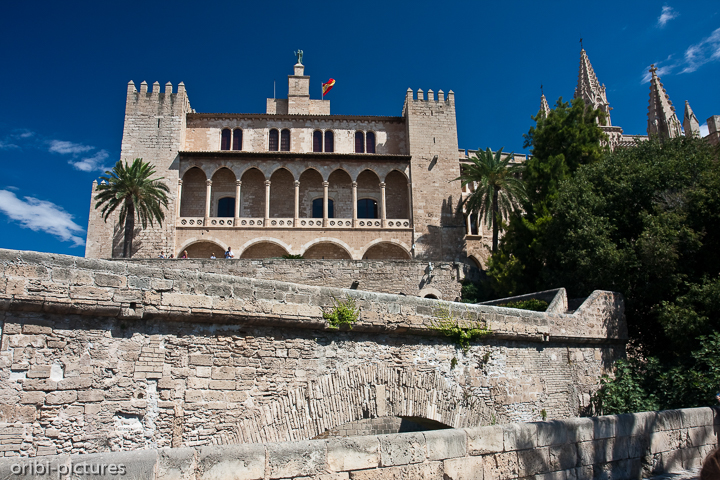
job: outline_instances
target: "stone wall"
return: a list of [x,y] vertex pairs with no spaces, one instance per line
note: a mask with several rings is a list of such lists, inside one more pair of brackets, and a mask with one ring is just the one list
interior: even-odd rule
[[[232,260],[219,259],[209,260],[210,253],[220,257],[224,254],[216,249],[206,254],[206,259],[171,260],[155,259],[137,259],[127,260],[132,264],[143,264],[154,268],[169,269],[186,269],[195,271],[269,280],[276,280],[307,285],[322,286],[337,288],[352,288],[365,291],[423,297],[430,294],[439,299],[454,300],[460,296],[461,281],[466,278],[475,280],[480,272],[461,263],[434,263],[432,273],[428,268],[428,262],[416,261],[366,260],[295,260],[275,258],[268,258],[252,260],[238,259],[239,253],[235,252],[236,258]],[[353,282],[358,282],[357,286],[353,287]]]
[[[574,417],[587,404],[599,378],[624,351],[625,329],[621,298],[609,292],[596,292],[572,315],[566,315],[563,294],[548,313],[444,302],[418,298],[205,273],[179,262],[157,266],[0,249],[0,431],[4,434],[1,450],[7,456],[87,453],[148,448],[306,440],[359,420],[388,417],[419,418],[456,428],[523,420]],[[460,321],[487,325],[492,332],[463,351],[429,328],[446,308]],[[321,315],[339,299],[352,295],[361,311],[353,330],[331,330]]]
[[[366,480],[403,479],[472,480],[561,479],[588,480],[604,478],[622,480],[663,473],[699,468],[705,456],[717,447],[718,411],[715,407],[678,410],[490,426],[485,427],[278,443],[174,449],[151,449],[139,452],[46,457],[42,459],[0,459],[0,477],[10,478],[19,471],[37,471],[38,466],[65,470],[121,467],[130,478],[204,480],[232,478],[236,480],[294,479],[299,480]],[[117,474],[104,474],[92,478],[117,478]],[[39,473],[21,478],[48,478]]]

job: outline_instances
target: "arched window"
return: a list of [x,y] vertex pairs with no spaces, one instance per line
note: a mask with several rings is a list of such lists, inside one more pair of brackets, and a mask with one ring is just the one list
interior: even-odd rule
[[334,136],[333,131],[329,130],[325,132],[325,152],[334,152]]
[[375,134],[372,132],[368,132],[366,136],[366,153],[373,154],[375,153]]
[[322,132],[318,130],[317,130],[313,132],[313,152],[322,152]]
[[377,212],[378,212],[377,206],[377,202],[373,199],[360,199],[357,203],[357,216],[364,219],[371,218],[378,218]]
[[221,150],[230,150],[231,134],[231,130],[229,129],[223,129],[221,135]]
[[224,197],[218,200],[217,217],[234,217],[235,205],[235,197]]
[[[323,218],[323,198],[318,198],[313,200],[312,207],[312,212],[313,218]],[[328,199],[328,218],[334,218],[334,203],[332,199]]]
[[283,151],[290,151],[290,130],[288,129],[283,129],[281,132],[281,137],[280,150]]
[[355,153],[365,153],[364,146],[365,141],[364,140],[364,136],[363,132],[359,131],[358,130],[355,134]]
[[232,149],[235,150],[242,150],[242,139],[243,133],[241,129],[235,129],[233,132],[233,142]]
[[269,146],[268,150],[271,151],[278,151],[278,130],[276,129],[271,129],[269,133]]

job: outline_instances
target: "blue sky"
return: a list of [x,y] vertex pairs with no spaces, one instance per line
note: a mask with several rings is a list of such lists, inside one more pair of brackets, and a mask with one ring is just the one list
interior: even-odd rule
[[334,114],[400,115],[406,88],[454,91],[456,95],[459,147],[523,151],[523,133],[527,132],[538,109],[541,83],[549,102],[571,98],[577,81],[580,37],[601,83],[606,85],[613,123],[629,134],[645,134],[649,85],[644,75],[654,62],[680,117],[687,99],[702,124],[713,114],[720,115],[720,7],[719,1],[496,2],[430,1],[401,2],[372,0],[363,2],[124,2],[11,2],[4,6],[0,24],[2,70],[0,93],[0,248],[46,251],[83,256],[92,181],[119,159],[127,81],[177,84],[184,80],[192,106],[199,112],[263,112],[276,80],[278,97],[286,96],[296,48],[302,49],[313,95],[319,96],[321,83],[331,77],[337,82],[329,96]]

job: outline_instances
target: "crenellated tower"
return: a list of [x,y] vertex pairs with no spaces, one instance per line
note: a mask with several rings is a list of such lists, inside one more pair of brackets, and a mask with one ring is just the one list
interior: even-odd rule
[[699,122],[697,118],[691,108],[688,101],[686,99],[685,104],[685,108],[683,125],[685,136],[690,137],[700,137],[700,133]]
[[657,68],[652,64],[650,70],[651,75],[650,86],[650,94],[648,112],[648,126],[647,131],[648,135],[656,135],[662,138],[674,138],[682,135],[681,125],[676,114],[675,109],[671,102],[667,93],[657,74]]
[[453,180],[460,176],[458,157],[458,143],[454,92],[449,91],[446,99],[444,92],[440,90],[436,99],[433,90],[428,90],[426,99],[423,90],[418,89],[416,99],[411,88],[406,93],[403,114],[406,120],[408,150],[411,156],[411,172],[413,217],[415,233],[415,257],[442,260],[459,260],[458,255],[463,249],[465,231],[464,220],[459,208],[461,197],[461,183]]
[[[162,92],[159,82],[155,82],[149,92],[147,82],[142,81],[139,91],[131,80],[127,85],[125,117],[120,159],[130,163],[138,157],[154,165],[157,177],[163,177],[170,190],[168,207],[162,227],[155,226],[138,231],[132,246],[140,256],[153,257],[160,251],[172,251],[174,243],[178,178],[178,153],[183,147],[186,130],[186,114],[192,111],[189,102],[184,83],[180,83],[174,94],[172,85],[169,81]],[[104,222],[99,211],[95,210],[93,201],[91,204],[85,257],[98,258],[107,258],[122,256],[122,229],[117,224],[117,215]],[[106,239],[113,238],[112,247]],[[92,195],[94,198],[96,185],[94,183]]]

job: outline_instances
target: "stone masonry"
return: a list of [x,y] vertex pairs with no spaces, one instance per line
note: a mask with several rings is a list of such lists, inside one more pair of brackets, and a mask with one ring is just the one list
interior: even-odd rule
[[[390,417],[417,418],[454,428],[539,419],[544,414],[556,419],[575,416],[585,407],[598,379],[623,352],[626,337],[621,298],[609,292],[595,292],[574,314],[567,314],[567,300],[562,289],[544,313],[342,289],[318,287],[177,269],[178,263],[143,265],[130,262],[91,260],[48,254],[0,250],[0,429],[5,432],[4,455],[72,454],[144,448],[302,440],[314,438],[343,425],[366,419]],[[463,351],[429,328],[445,307],[460,321],[487,325],[492,332]],[[321,314],[347,295],[355,297],[361,316],[352,330],[330,330]]]

